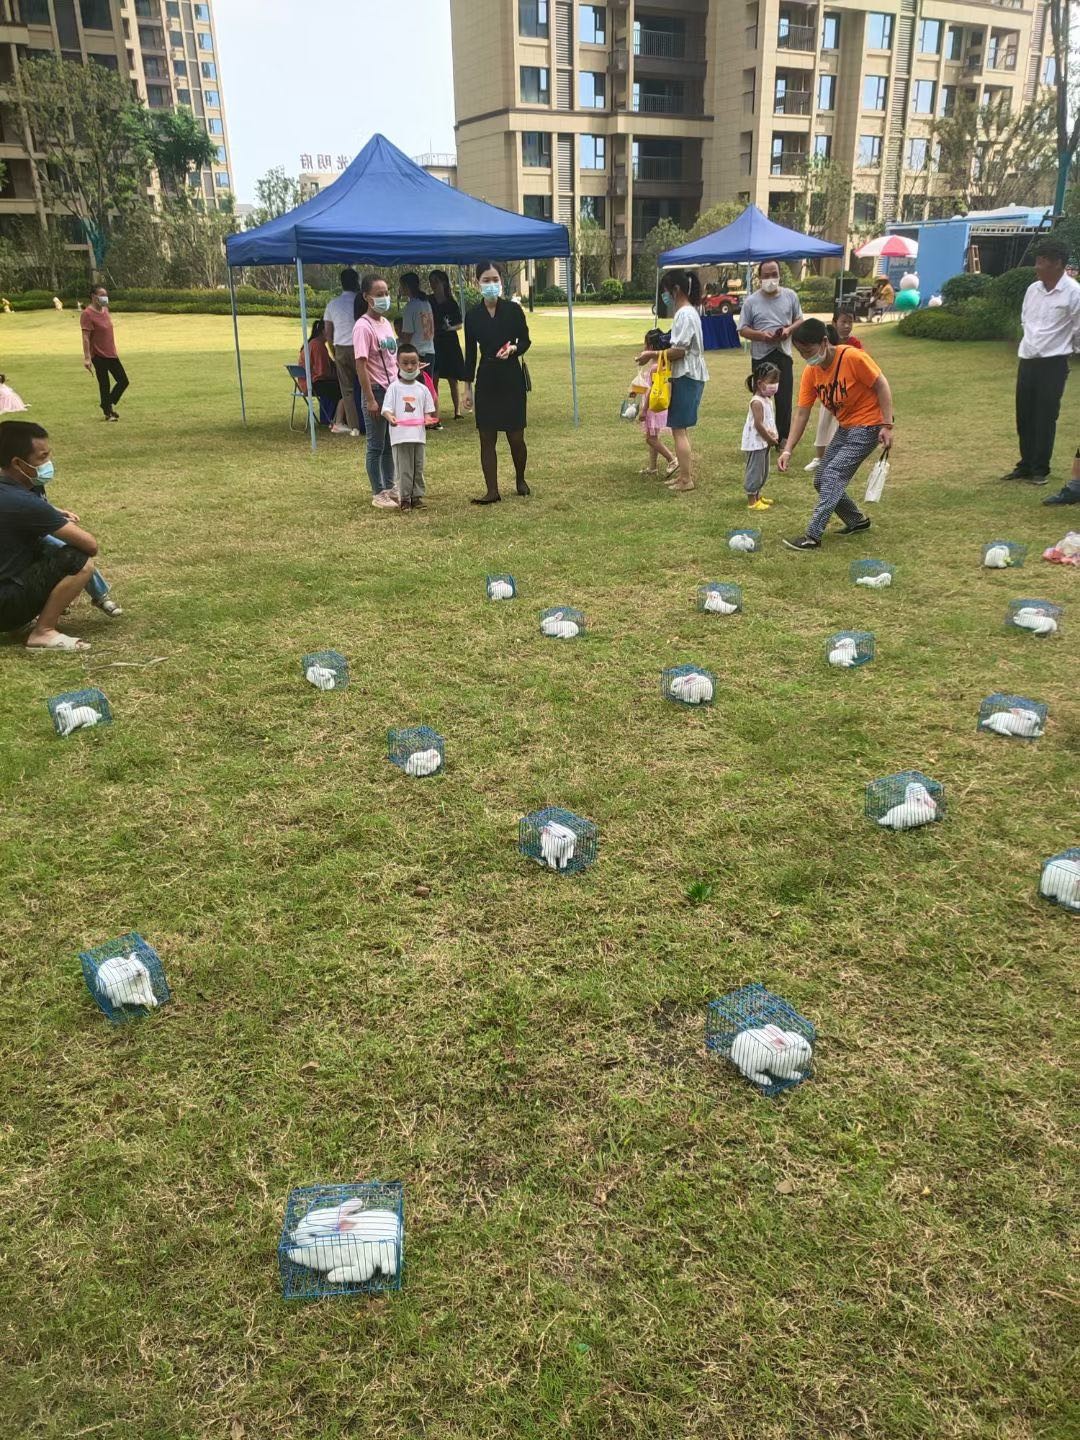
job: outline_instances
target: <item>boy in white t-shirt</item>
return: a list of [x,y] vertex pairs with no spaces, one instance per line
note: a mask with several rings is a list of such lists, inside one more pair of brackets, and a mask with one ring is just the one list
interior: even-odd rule
[[398,371],[397,378],[385,391],[382,413],[390,428],[390,440],[394,464],[395,488],[400,509],[404,511],[421,506],[425,492],[424,465],[427,417],[436,413],[430,392],[421,377],[420,356],[414,344],[400,344],[397,351]]

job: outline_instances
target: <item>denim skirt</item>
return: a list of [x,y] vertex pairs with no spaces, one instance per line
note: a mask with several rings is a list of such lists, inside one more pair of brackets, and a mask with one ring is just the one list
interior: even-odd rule
[[686,376],[681,376],[673,379],[671,383],[671,399],[668,411],[668,425],[672,430],[692,428],[696,425],[700,403],[704,388],[706,382]]

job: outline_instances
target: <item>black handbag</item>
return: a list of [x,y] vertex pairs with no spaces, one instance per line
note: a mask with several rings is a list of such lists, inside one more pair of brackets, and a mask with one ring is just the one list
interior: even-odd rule
[[520,365],[524,381],[525,393],[532,393],[532,386],[531,375],[527,364],[525,360],[521,358]]

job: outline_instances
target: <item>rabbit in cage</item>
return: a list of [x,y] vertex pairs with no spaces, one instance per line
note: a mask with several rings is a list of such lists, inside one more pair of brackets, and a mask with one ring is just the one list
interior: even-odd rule
[[574,856],[576,848],[577,835],[571,828],[554,821],[550,821],[542,827],[540,834],[540,847],[542,857],[550,869],[565,869]]
[[1058,858],[1049,862],[1043,870],[1040,881],[1040,892],[1044,897],[1056,900],[1067,908],[1080,912],[1080,860],[1066,858]]
[[1007,568],[1012,566],[1013,562],[1009,546],[1004,544],[997,544],[989,547],[984,554],[983,562],[984,568]]
[[1056,619],[1035,607],[1025,606],[1016,611],[1012,618],[1014,625],[1029,630],[1038,635],[1049,635],[1055,633],[1058,628]]
[[116,956],[105,961],[97,970],[95,981],[99,993],[103,994],[114,1007],[131,1006],[157,1007],[159,1002],[154,993],[149,970],[133,950],[128,956]]
[[739,552],[753,552],[756,548],[756,543],[753,536],[743,533],[737,533],[729,538],[728,544],[731,550]]
[[934,821],[937,817],[938,805],[922,782],[911,782],[906,785],[904,800],[890,808],[878,821],[879,825],[899,831],[918,827]]
[[798,1032],[786,1031],[775,1025],[770,1024],[741,1031],[734,1039],[730,1053],[731,1062],[753,1083],[760,1086],[769,1086],[776,1080],[803,1080],[809,1071],[812,1060],[812,1048],[808,1040]]
[[829,651],[828,658],[830,665],[843,668],[848,668],[856,665],[857,655],[857,646],[855,641],[850,638],[844,637]]
[[55,707],[54,719],[61,736],[66,737],[78,728],[87,728],[98,724],[102,719],[100,712],[89,705],[75,705],[69,702],[62,702]]
[[700,704],[713,700],[714,688],[712,680],[708,676],[695,672],[672,677],[669,688],[672,697],[687,704]]
[[990,729],[1003,736],[1014,736],[1026,738],[1040,738],[1043,733],[1038,713],[1026,707],[1014,706],[1008,709],[996,711],[987,717],[983,724],[984,728]]
[[562,611],[545,618],[541,621],[541,630],[547,636],[557,638],[573,638],[579,634],[579,626],[573,621],[564,618]]
[[885,588],[891,585],[892,581],[892,575],[889,571],[884,571],[874,576],[867,575],[859,576],[855,582],[858,585],[870,588]]
[[436,747],[412,752],[408,757],[404,768],[407,774],[413,777],[422,777],[430,775],[439,769],[442,762],[442,756]]
[[315,687],[325,691],[336,688],[337,676],[335,670],[320,664],[316,663],[309,666],[305,673],[306,679]]
[[363,1199],[353,1199],[336,1206],[313,1208],[296,1225],[287,1255],[293,1263],[324,1272],[331,1283],[365,1283],[378,1273],[393,1277],[398,1269],[401,1227],[398,1215],[388,1209],[366,1208]]
[[488,597],[493,600],[505,600],[514,598],[514,588],[510,582],[499,579],[490,582],[488,586]]
[[738,609],[737,605],[726,600],[719,590],[708,590],[704,600],[704,611],[725,615],[735,614]]

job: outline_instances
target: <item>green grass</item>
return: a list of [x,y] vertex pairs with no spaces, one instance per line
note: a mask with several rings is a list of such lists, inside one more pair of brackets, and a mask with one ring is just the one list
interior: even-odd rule
[[[96,531],[125,619],[111,626],[81,603],[70,622],[95,648],[79,658],[0,651],[4,828],[2,1235],[4,1436],[320,1440],[875,1437],[1064,1437],[1077,1432],[1068,1246],[1075,1196],[1069,1093],[1079,924],[1035,897],[1040,859],[1077,841],[1077,576],[1038,559],[1072,517],[992,479],[1014,461],[1009,346],[938,347],[874,328],[867,340],[894,383],[899,423],[892,480],[870,536],[794,556],[778,546],[809,512],[808,476],[773,477],[764,555],[736,561],[721,538],[744,519],[738,442],[746,401],[740,357],[716,355],[697,439],[699,491],[677,499],[639,475],[641,441],[616,419],[645,321],[590,315],[578,325],[584,425],[570,427],[562,322],[536,316],[529,501],[481,511],[475,433],[466,421],[429,443],[430,512],[409,517],[372,511],[355,442],[328,439],[315,460],[285,426],[298,327],[272,318],[242,322],[252,424],[239,426],[227,319],[121,316],[117,335],[133,384],[118,427],[100,422],[71,312],[3,317],[7,374],[54,436],[58,475],[49,492]],[[274,1246],[290,1185],[374,1176],[405,1180],[409,1262],[403,1292],[388,1299],[287,1307],[278,1296]],[[776,1104],[704,1054],[705,1002],[752,978],[779,990],[819,1026],[818,1077]],[[135,927],[158,947],[175,994],[168,1010],[114,1033],[85,994],[77,951]],[[551,802],[599,821],[601,863],[574,881],[545,875],[515,855],[517,816]],[[912,765],[946,783],[947,821],[907,836],[880,834],[861,815],[867,780]],[[979,698],[1001,688],[1048,701],[1051,728],[1037,745],[975,735]],[[423,720],[447,737],[446,774],[411,783],[384,760],[386,726]],[[106,689],[117,723],[61,742],[49,729],[45,697],[86,682]],[[659,669],[689,658],[718,673],[718,704],[700,715],[659,701]],[[1007,600],[1026,593],[1068,602],[1062,637],[1049,642],[1002,631]],[[828,670],[822,637],[847,625],[876,631],[878,660],[853,674]],[[350,656],[352,688],[324,696],[301,683],[299,654],[326,645]],[[694,613],[694,586],[707,577],[742,580],[746,614],[727,621]],[[585,608],[589,638],[561,645],[537,635],[537,610],[562,601]],[[1019,575],[981,571],[979,544],[1004,535],[1033,547]],[[899,582],[883,594],[853,588],[846,567],[859,554],[894,559]],[[487,570],[514,573],[520,602],[484,604]],[[1060,425],[1059,474],[1078,436],[1075,381]]]

